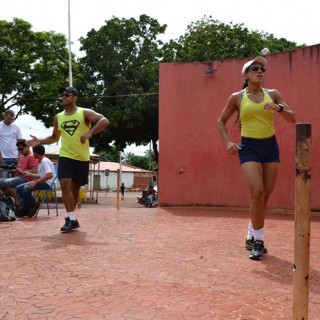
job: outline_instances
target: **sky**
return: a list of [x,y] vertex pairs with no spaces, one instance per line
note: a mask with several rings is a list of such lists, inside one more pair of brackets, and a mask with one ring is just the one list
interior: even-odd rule
[[[169,0],[156,1],[152,0],[92,0],[88,1],[82,0],[0,0],[0,20],[11,21],[15,17],[28,21],[32,26],[32,31],[52,31],[64,34],[69,37],[69,22],[70,20],[71,50],[77,56],[81,56],[79,40],[80,37],[85,37],[92,28],[97,30],[113,17],[122,18],[133,18],[138,19],[141,14],[145,14],[157,20],[161,24],[167,24],[166,34],[163,36],[163,40],[176,39],[185,33],[189,24],[200,20],[205,16],[210,16],[214,19],[224,23],[242,24],[252,31],[261,31],[299,44],[314,45],[320,43],[320,22],[318,10],[316,10],[317,0],[271,0],[265,1],[247,0],[243,1],[239,0]],[[46,136],[51,130],[46,130],[39,122],[29,116],[17,120],[17,124],[21,127],[24,133],[34,132],[40,136]],[[143,155],[149,146],[140,147],[130,146],[124,151]],[[67,9],[70,2],[70,11]]]

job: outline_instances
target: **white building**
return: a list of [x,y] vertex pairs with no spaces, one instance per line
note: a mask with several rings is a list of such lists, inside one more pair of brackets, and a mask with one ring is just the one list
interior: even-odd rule
[[119,174],[119,182],[120,186],[123,182],[127,189],[142,189],[146,188],[149,182],[153,177],[153,172],[126,164],[122,163],[121,166],[116,162],[100,162],[90,168],[90,184],[93,185],[93,189],[105,189],[112,190],[117,188],[118,178]]

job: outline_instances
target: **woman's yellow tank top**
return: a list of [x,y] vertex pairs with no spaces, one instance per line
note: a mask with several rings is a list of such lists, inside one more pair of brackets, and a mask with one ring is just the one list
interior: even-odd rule
[[273,101],[266,89],[262,89],[264,97],[262,102],[256,103],[250,100],[247,94],[247,90],[245,88],[242,98],[240,106],[241,135],[242,137],[261,139],[271,137],[275,134],[274,123],[274,111],[265,110],[264,105],[269,102],[273,102]]

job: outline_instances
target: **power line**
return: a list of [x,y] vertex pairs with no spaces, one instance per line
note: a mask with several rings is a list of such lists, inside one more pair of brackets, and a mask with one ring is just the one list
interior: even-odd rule
[[[130,97],[145,96],[158,95],[158,92],[154,92],[150,93],[133,94],[123,95],[104,95],[86,96],[78,96],[78,99],[89,99],[108,98],[119,98]],[[16,100],[23,101],[53,101],[61,99],[59,98],[21,98],[17,97]]]

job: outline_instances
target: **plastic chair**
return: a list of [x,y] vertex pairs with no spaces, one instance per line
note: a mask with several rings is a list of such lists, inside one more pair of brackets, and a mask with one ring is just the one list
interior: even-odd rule
[[57,175],[56,175],[53,180],[51,184],[49,189],[43,189],[37,190],[37,192],[36,199],[40,194],[44,196],[43,197],[38,208],[34,217],[38,217],[37,216],[44,203],[45,202],[46,202],[48,213],[49,216],[50,212],[49,200],[53,197],[55,209],[56,209],[56,216],[58,216],[58,202],[56,188],[56,184],[55,184],[57,177]]

